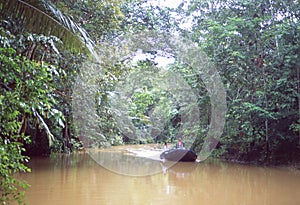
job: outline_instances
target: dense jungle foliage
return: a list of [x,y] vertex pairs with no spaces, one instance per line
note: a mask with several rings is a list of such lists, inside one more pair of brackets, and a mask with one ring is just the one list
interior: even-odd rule
[[[156,31],[166,33],[173,33],[187,38],[205,52],[218,71],[225,88],[227,109],[225,129],[212,156],[235,161],[276,164],[300,163],[300,2],[295,0],[217,0],[197,0],[185,1],[177,6],[158,6],[157,1],[133,0],[0,0],[0,177],[0,203],[7,203],[13,199],[22,203],[22,190],[27,184],[14,178],[13,174],[19,172],[30,172],[25,163],[34,155],[47,156],[52,152],[70,152],[83,147],[79,137],[80,129],[73,121],[73,109],[72,104],[74,83],[84,67],[85,62],[94,57],[92,52],[104,50],[104,42],[112,42],[126,34],[144,31]],[[103,75],[97,77],[97,113],[91,117],[101,131],[101,142],[96,146],[106,146],[127,144],[174,142],[179,134],[197,153],[201,148],[210,126],[211,110],[209,95],[199,73],[195,73],[189,65],[183,63],[175,56],[173,62],[168,65],[168,70],[180,74],[198,96],[197,103],[201,117],[198,125],[192,129],[180,130],[184,110],[171,93],[165,90],[157,89],[155,81],[140,80],[139,88],[129,92],[130,100],[127,107],[131,122],[139,137],[133,138],[126,135],[111,112],[109,98],[119,84],[126,76],[158,72],[157,51],[143,51],[147,57],[136,62],[134,54],[115,63],[106,62],[101,67]],[[154,107],[156,107],[156,115],[164,124],[154,127],[150,119]],[[195,141],[189,141],[188,137],[191,132],[196,136]],[[85,135],[86,140],[94,137]],[[152,133],[146,130],[152,126]]]

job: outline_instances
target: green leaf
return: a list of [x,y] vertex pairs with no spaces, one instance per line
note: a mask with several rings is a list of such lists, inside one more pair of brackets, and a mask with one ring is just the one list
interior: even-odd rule
[[[63,15],[61,11],[56,8],[50,1],[44,0],[0,0],[3,8],[0,14],[3,19],[12,19],[21,24],[19,26],[27,27],[26,28],[29,32],[38,33],[43,33],[59,37],[64,42],[66,47],[74,51],[85,51],[86,49],[93,50],[94,44],[88,36],[87,32],[72,21],[70,17]],[[41,41],[46,40],[41,38],[40,38]]]

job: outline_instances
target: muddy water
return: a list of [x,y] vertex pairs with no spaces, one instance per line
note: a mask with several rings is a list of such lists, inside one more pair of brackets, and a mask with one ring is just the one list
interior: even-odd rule
[[[164,163],[156,162],[157,167],[161,167],[161,172],[144,176],[129,176],[118,174],[100,166],[87,153],[74,153],[70,155],[56,155],[49,158],[32,158],[29,165],[32,169],[32,173],[19,176],[24,179],[32,185],[27,191],[26,203],[30,205],[114,205],[131,205],[154,204],[152,205],[176,204],[193,205],[191,204],[220,205],[224,204],[233,205],[245,205],[249,204],[262,205],[300,205],[300,171],[297,171],[284,168],[267,168],[208,161],[200,163],[178,163],[170,167],[164,165]],[[142,170],[142,165],[137,167]]]

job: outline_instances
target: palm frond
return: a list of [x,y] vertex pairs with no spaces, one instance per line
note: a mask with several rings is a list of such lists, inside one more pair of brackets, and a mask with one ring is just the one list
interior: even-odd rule
[[53,35],[58,37],[63,41],[66,48],[70,49],[74,51],[82,51],[87,49],[91,51],[93,50],[94,45],[93,41],[89,38],[87,33],[84,29],[79,26],[69,17],[65,15],[53,5],[50,1],[46,0],[0,0],[0,2],[2,5],[2,9],[0,12],[0,16],[2,20],[11,20],[17,23],[17,25],[22,27],[28,31],[34,33],[48,35]]

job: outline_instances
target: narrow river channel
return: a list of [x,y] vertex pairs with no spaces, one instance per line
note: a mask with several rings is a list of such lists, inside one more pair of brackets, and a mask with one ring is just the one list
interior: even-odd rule
[[[144,176],[131,176],[119,174],[101,166],[92,159],[89,154],[82,152],[68,155],[54,155],[49,158],[32,158],[29,166],[33,171],[28,174],[21,174],[20,177],[28,182],[31,186],[26,193],[26,204],[33,205],[125,205],[163,205],[171,204],[175,205],[179,204],[190,205],[196,204],[211,205],[246,205],[250,204],[257,205],[300,205],[300,171],[284,168],[269,168],[253,166],[239,165],[214,161],[207,161],[199,163],[184,162],[178,163],[170,167],[164,167],[164,163],[156,161],[157,167],[161,167],[161,172]],[[140,165],[137,169],[142,169]]]

